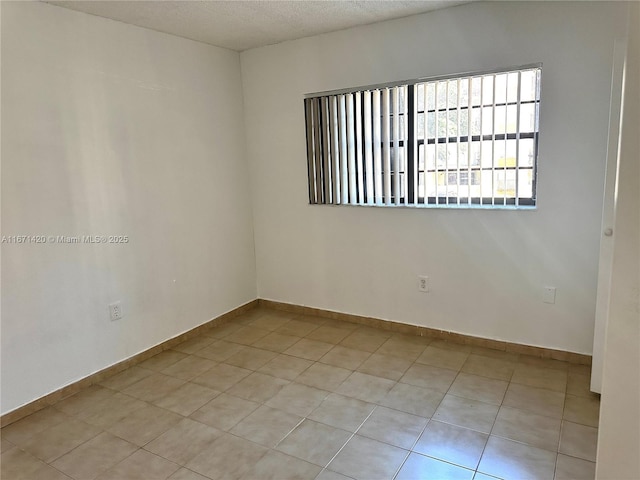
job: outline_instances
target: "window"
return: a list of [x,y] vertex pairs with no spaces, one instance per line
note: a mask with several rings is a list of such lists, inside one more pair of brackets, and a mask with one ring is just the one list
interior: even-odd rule
[[536,165],[538,145],[541,65],[537,64],[504,71],[453,76],[309,95],[305,99],[309,201],[313,204],[432,206],[536,206]]

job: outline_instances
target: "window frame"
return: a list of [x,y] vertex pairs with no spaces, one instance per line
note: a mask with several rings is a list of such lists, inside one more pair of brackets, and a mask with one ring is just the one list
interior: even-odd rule
[[[476,207],[529,209],[536,208],[537,197],[539,144],[540,131],[539,126],[541,94],[542,62],[513,67],[428,77],[305,94],[305,115],[307,126],[308,179],[309,183],[309,204],[335,204],[351,206],[384,206],[418,208],[471,208]],[[362,183],[362,171],[358,177],[356,201],[352,200],[353,196],[349,194],[349,202],[327,201],[327,197],[335,198],[335,174],[333,166],[329,168],[327,155],[322,155],[324,163],[314,165],[325,173],[331,170],[331,176],[323,174],[324,190],[320,198],[313,198],[312,191],[315,184],[312,177],[311,153],[314,148],[320,151],[328,151],[331,147],[327,142],[327,134],[322,133],[323,139],[316,138],[310,145],[309,126],[311,116],[318,115],[317,119],[322,122],[326,132],[337,127],[328,124],[333,118],[323,119],[319,112],[309,112],[307,100],[319,98],[321,102],[326,102],[327,114],[332,115],[330,108],[331,97],[356,93],[354,101],[360,101],[360,95],[394,87],[406,87],[404,112],[386,113],[392,116],[406,116],[404,125],[405,137],[397,140],[398,145],[405,150],[404,170],[390,169],[391,175],[406,175],[406,192],[396,201],[392,188],[391,203],[363,201],[363,188],[367,188],[366,182]],[[506,182],[506,171],[515,171],[515,181],[517,185],[519,171],[530,169],[533,173],[531,182],[532,193],[531,197],[518,197],[516,192],[516,197],[497,197],[493,188],[491,196],[449,196],[447,191],[445,196],[437,195],[437,176],[442,173],[446,176],[454,171],[460,179],[460,173],[468,173],[467,185],[471,185],[470,180],[476,176],[480,179],[483,171],[499,172],[495,166],[493,157],[491,166],[471,166],[471,142],[479,142],[479,149],[484,141],[492,141],[492,148],[497,141],[505,141],[505,167],[499,167],[504,173]],[[445,97],[446,106],[444,110],[437,105],[437,97],[435,108],[427,109],[426,91],[422,110],[419,110],[416,89],[417,85],[452,80],[469,80],[469,87],[472,79],[493,76],[494,88],[492,102],[486,103],[481,101],[479,105],[472,105],[470,89],[466,106],[448,107],[448,92]],[[478,108],[482,116],[483,108],[492,107],[493,127],[491,133],[486,134],[482,131],[477,135],[472,135],[470,129],[465,136],[458,131],[456,136],[438,136],[437,127],[437,115],[442,112],[457,111],[458,116],[462,111]],[[449,171],[448,166],[443,169],[436,166],[432,169],[427,169],[426,146],[435,144],[460,145],[464,143],[469,144],[467,166],[460,168],[459,159],[455,159],[457,167]],[[523,167],[517,163],[513,166],[507,166],[506,155],[506,140],[533,140],[533,156],[531,166]],[[507,94],[503,102],[495,103],[495,80],[497,75],[518,72],[518,101],[509,101]],[[508,133],[506,122],[504,133],[496,133],[495,126],[496,107],[504,107],[507,115],[507,108],[512,105],[518,105],[517,121],[518,127],[514,133]],[[530,70],[537,70],[534,98],[530,100],[520,101],[521,81],[520,73]],[[532,132],[521,133],[519,128],[520,118],[520,105],[534,104],[534,126]],[[367,140],[375,150],[379,147],[369,139],[363,139],[363,135],[355,135],[357,159],[355,165],[357,169],[372,172],[366,164],[363,140]],[[422,175],[426,182],[426,173],[436,174],[436,196],[428,196],[426,184],[424,186],[424,195],[420,196],[416,175]],[[436,115],[436,125],[435,138],[427,138],[427,116],[430,112]],[[371,121],[371,111],[367,112],[363,108],[357,110],[362,115],[356,116],[357,130],[361,132],[361,122]],[[417,138],[415,122],[420,114],[424,115],[424,134],[422,138]],[[420,169],[420,151],[424,152],[423,169]],[[388,140],[390,150],[396,142]],[[334,191],[327,196],[327,190],[333,187]],[[458,180],[456,188],[461,186]],[[365,135],[372,132],[365,130]],[[379,194],[374,191],[376,198]],[[322,103],[323,110],[326,104]]]

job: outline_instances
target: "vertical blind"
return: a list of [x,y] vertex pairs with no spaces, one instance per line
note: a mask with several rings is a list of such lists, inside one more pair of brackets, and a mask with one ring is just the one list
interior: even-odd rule
[[493,73],[470,74],[312,95],[305,98],[309,202],[315,204],[389,205],[423,206],[442,205],[534,206],[536,199],[535,193],[539,123],[541,65],[535,65]]

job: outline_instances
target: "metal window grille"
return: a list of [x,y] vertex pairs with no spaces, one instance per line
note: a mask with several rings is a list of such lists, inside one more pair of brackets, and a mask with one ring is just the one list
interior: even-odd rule
[[305,99],[309,202],[315,204],[434,206],[535,206],[539,123],[541,64],[535,64],[496,72],[467,74],[419,80],[308,95]]

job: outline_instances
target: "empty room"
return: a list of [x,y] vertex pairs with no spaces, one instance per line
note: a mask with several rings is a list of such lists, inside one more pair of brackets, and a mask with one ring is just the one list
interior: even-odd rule
[[406,1],[0,1],[1,268],[0,477],[4,480],[409,480],[640,479],[640,72],[640,4],[636,2]]

